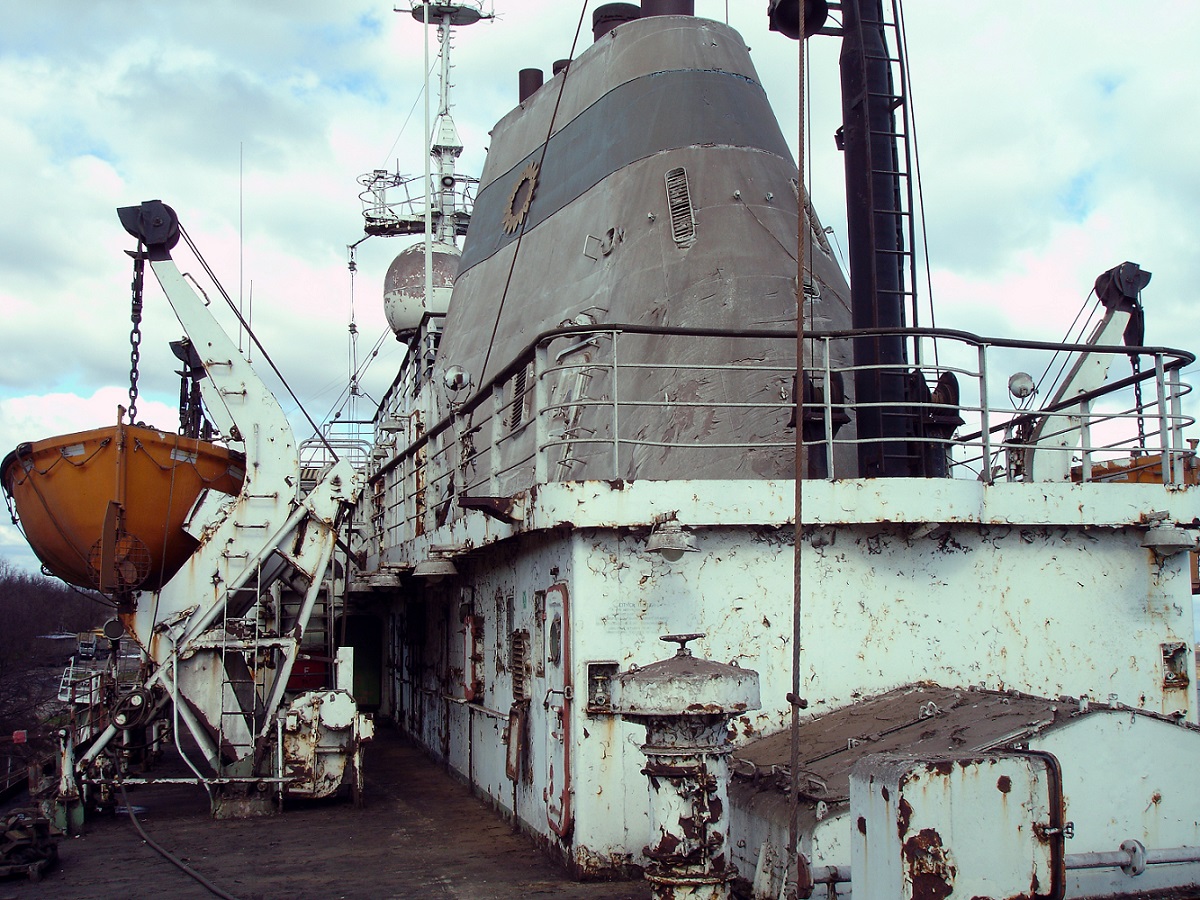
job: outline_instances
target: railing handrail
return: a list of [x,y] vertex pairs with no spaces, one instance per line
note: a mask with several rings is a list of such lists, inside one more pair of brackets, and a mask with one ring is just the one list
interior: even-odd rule
[[[494,390],[531,363],[538,348],[560,338],[579,335],[633,334],[672,337],[693,337],[767,339],[796,339],[796,329],[741,329],[653,326],[631,324],[595,324],[563,326],[543,331],[448,415],[426,429],[422,435],[385,463],[367,479],[372,485],[450,428],[457,419],[476,410],[492,397]],[[977,347],[1069,353],[1075,352],[1119,356],[1149,356],[1168,359],[1163,366],[1164,371],[1176,372],[1195,362],[1197,356],[1189,351],[1163,346],[1096,345],[1084,343],[1067,343],[996,337],[986,337],[958,329],[889,327],[883,328],[839,330],[805,330],[805,340],[815,344],[877,337],[898,336],[915,339],[940,339]],[[1030,415],[1053,413],[1155,377],[1153,371],[1131,376],[1030,413]],[[1016,416],[988,429],[989,434],[1009,426]],[[846,408],[851,404],[831,404],[827,402],[813,405]],[[824,371],[825,366],[814,363],[810,371]],[[876,368],[896,368],[891,364]],[[381,403],[379,415],[385,414]],[[982,437],[982,430],[973,437]]]

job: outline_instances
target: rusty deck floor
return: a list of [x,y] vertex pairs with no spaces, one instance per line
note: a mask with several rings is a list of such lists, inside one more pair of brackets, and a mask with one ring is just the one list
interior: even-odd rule
[[[223,890],[241,900],[323,900],[329,898],[458,898],[469,900],[554,897],[569,900],[646,900],[651,894],[645,882],[578,883],[568,880],[525,836],[518,834],[460,783],[393,731],[384,728],[367,748],[365,806],[357,809],[348,801],[302,804],[278,816],[257,820],[215,821],[209,817],[207,796],[199,787],[170,785],[144,787],[128,795],[148,836]],[[124,814],[90,819],[84,836],[60,840],[60,863],[39,884],[12,878],[0,881],[0,900],[134,900],[166,896],[176,900],[203,900],[214,895],[163,858],[142,841]]]

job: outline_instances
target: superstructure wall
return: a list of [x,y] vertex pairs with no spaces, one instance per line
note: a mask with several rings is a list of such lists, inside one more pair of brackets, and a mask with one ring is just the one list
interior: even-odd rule
[[[739,743],[786,727],[793,609],[793,546],[787,483],[590,483],[544,486],[523,524],[504,537],[477,512],[429,539],[475,545],[459,562],[459,576],[409,596],[393,610],[405,634],[396,663],[402,722],[432,751],[581,872],[623,868],[649,839],[639,730],[615,718],[603,703],[605,677],[668,656],[660,634],[704,631],[703,655],[755,669],[762,680],[763,709],[733,721]],[[890,480],[886,492],[875,481],[807,482],[806,499],[814,524],[805,530],[802,680],[811,715],[848,707],[866,697],[914,682],[1120,703],[1136,709],[1195,722],[1194,686],[1173,677],[1171,665],[1191,666],[1191,583],[1188,553],[1165,556],[1145,547],[1148,512],[1187,513],[1192,496],[1146,485],[986,485],[962,481]],[[672,563],[646,550],[647,522],[668,507],[690,526],[698,548]],[[944,515],[930,518],[927,507],[936,502]]]

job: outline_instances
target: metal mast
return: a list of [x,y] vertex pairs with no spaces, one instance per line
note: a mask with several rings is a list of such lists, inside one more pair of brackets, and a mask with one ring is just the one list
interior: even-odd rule
[[430,86],[428,81],[430,68],[427,56],[426,67],[426,133],[429,137],[430,147],[426,170],[426,245],[436,242],[452,245],[465,230],[465,221],[461,222],[457,186],[458,178],[455,172],[455,162],[464,150],[450,111],[450,56],[452,27],[473,24],[492,15],[483,13],[478,4],[464,3],[426,3],[412,6],[411,15],[418,21],[437,28],[440,59],[440,79],[436,119],[431,129],[429,119]]

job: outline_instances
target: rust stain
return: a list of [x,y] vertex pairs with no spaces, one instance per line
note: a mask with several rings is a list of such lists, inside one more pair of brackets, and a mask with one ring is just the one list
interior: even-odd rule
[[925,828],[905,841],[902,851],[913,887],[912,900],[942,900],[953,893],[953,886],[957,871],[956,867],[951,861],[948,849],[943,846],[940,835],[935,829]]
[[1007,794],[1011,792],[1012,788],[1011,778],[1006,775],[1001,775],[997,782],[997,789],[1003,793]]
[[684,837],[692,841],[700,840],[703,837],[707,823],[699,816],[694,816],[682,817],[679,818],[679,825]]
[[654,858],[662,858],[674,854],[682,842],[680,838],[672,834],[664,832],[656,845],[652,848],[647,848],[645,852],[647,856]]
[[953,770],[954,761],[946,760],[941,760],[934,763],[929,766],[930,771],[941,776],[949,776]]
[[913,809],[911,805],[905,798],[901,797],[898,807],[897,822],[897,826],[898,836],[903,839],[908,832]]

